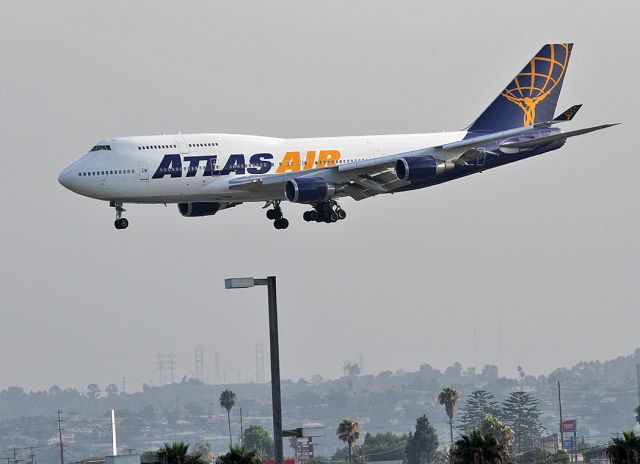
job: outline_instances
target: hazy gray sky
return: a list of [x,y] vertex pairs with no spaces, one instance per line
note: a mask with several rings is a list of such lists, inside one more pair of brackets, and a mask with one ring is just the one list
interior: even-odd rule
[[[175,352],[180,376],[194,372],[194,345],[204,345],[206,369],[213,379],[213,354],[217,351],[228,381],[254,375],[254,344],[268,342],[265,290],[224,291],[224,277],[275,274],[279,280],[282,373],[284,377],[338,376],[343,362],[364,356],[366,371],[413,369],[425,362],[442,369],[456,361],[469,365],[498,364],[504,374],[515,375],[517,364],[535,375],[582,360],[606,359],[638,348],[640,228],[637,159],[639,48],[637,2],[359,1],[43,1],[5,0],[0,3],[0,151],[4,160],[1,175],[0,279],[0,389],[10,385],[40,388],[110,383],[125,376],[132,389],[156,379],[155,356],[161,352]],[[181,218],[176,207],[126,205],[131,226],[125,232],[113,229],[113,210],[105,204],[73,194],[57,184],[57,173],[103,137],[170,132],[234,132],[288,137],[424,132],[460,129],[472,121],[543,44],[553,41],[576,42],[558,109],[582,102],[584,106],[571,128],[621,121],[625,125],[571,140],[562,150],[433,188],[343,204],[350,217],[335,225],[303,223],[301,205],[284,205],[292,227],[277,232],[257,204],[244,205],[209,218]]]

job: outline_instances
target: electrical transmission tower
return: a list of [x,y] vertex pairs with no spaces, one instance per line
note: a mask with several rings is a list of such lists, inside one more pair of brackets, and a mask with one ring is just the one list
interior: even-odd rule
[[256,369],[255,373],[256,383],[261,383],[265,381],[265,377],[264,354],[264,344],[256,344],[255,348],[256,350],[255,355],[256,365]]
[[159,385],[166,385],[167,381],[167,370],[169,373],[169,378],[171,384],[175,383],[175,358],[173,352],[168,354],[159,354],[156,356],[157,362],[157,369],[159,372]]
[[204,371],[204,351],[202,345],[197,345],[195,349],[195,378],[204,383],[205,378]]
[[222,383],[221,373],[220,372],[220,368],[219,353],[215,351],[214,356],[214,383],[218,385]]

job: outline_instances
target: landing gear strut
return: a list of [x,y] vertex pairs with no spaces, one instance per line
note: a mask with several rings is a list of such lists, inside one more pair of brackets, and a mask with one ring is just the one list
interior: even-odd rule
[[129,223],[126,218],[122,217],[122,213],[126,211],[123,207],[123,202],[110,201],[110,206],[115,208],[116,212],[116,219],[114,223],[115,228],[120,230],[121,229],[125,229],[128,227]]
[[267,210],[266,215],[268,219],[274,221],[274,227],[277,229],[286,229],[289,225],[289,221],[283,217],[283,213],[280,205],[280,201],[272,201],[273,208]]
[[335,200],[327,200],[327,201],[314,205],[314,209],[310,211],[306,211],[303,215],[303,219],[308,222],[320,222],[333,223],[346,218],[346,213]]

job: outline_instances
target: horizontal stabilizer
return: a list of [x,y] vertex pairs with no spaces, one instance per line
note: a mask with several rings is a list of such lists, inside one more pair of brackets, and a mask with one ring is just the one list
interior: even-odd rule
[[571,121],[580,109],[582,105],[583,104],[577,104],[579,105],[574,105],[555,118],[554,117],[553,122],[560,122]]
[[506,142],[500,145],[501,147],[508,148],[531,148],[535,146],[552,142],[557,140],[561,140],[576,136],[585,134],[610,127],[620,124],[616,123],[614,124],[607,124],[568,132],[560,133],[548,136],[536,138],[535,139],[519,142]]

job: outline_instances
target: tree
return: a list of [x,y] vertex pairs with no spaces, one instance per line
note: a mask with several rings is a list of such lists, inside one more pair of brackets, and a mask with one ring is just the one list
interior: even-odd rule
[[437,455],[438,440],[436,431],[430,423],[425,414],[417,419],[415,433],[410,432],[405,450],[407,460],[407,464],[424,464],[431,463]]
[[349,464],[352,464],[352,450],[353,446],[359,438],[360,434],[360,427],[358,423],[349,419],[343,419],[336,430],[336,434],[339,440],[347,443],[349,450]]
[[504,446],[499,444],[493,436],[488,434],[484,435],[479,430],[474,430],[467,435],[462,435],[460,439],[456,441],[454,446],[451,451],[451,457],[454,464],[499,464],[508,462],[508,456],[505,452]]
[[109,398],[116,396],[118,393],[118,387],[113,383],[111,383],[105,388],[105,392]]
[[440,393],[438,397],[439,404],[446,406],[445,407],[446,412],[449,418],[450,432],[451,443],[453,447],[453,418],[459,398],[459,395],[457,391],[449,387],[445,387]]
[[274,442],[267,429],[260,425],[250,425],[243,431],[243,439],[244,449],[248,451],[256,451],[259,457],[269,459],[274,459]]
[[478,428],[483,435],[490,435],[494,437],[499,444],[504,446],[506,451],[510,454],[510,452],[514,436],[513,432],[510,427],[491,415],[487,415]]
[[636,464],[640,463],[640,438],[632,431],[624,431],[622,438],[618,437],[611,439],[607,447],[606,452],[612,464]]
[[228,453],[225,454],[218,457],[215,464],[261,464],[261,459],[255,451],[245,451],[244,447],[238,446],[231,446]]
[[365,434],[364,443],[365,454],[376,458],[370,460],[381,461],[405,461],[405,450],[408,443],[408,437],[406,434],[402,435],[396,435],[390,432],[373,435],[369,433]]
[[498,410],[498,405],[491,393],[483,390],[476,390],[470,394],[461,410],[460,427],[464,432],[469,433],[473,430],[479,428],[487,416],[495,416]]
[[92,399],[97,399],[99,395],[100,391],[100,389],[97,384],[90,384],[88,385],[87,386],[87,396]]
[[160,454],[166,455],[168,464],[204,464],[207,462],[203,457],[203,455],[199,452],[189,454],[188,451],[189,445],[182,442],[173,442],[172,444],[166,443],[164,445],[160,450]]
[[514,436],[514,448],[516,452],[523,452],[534,447],[535,444],[541,439],[544,429],[540,418],[542,414],[538,407],[538,400],[526,392],[519,391],[511,393],[502,405],[501,418],[505,424],[513,430]]
[[230,410],[234,407],[236,400],[236,394],[229,389],[225,389],[220,395],[219,402],[220,406],[226,409],[228,417],[229,438],[230,442],[230,448],[233,446],[232,439],[230,417]]

